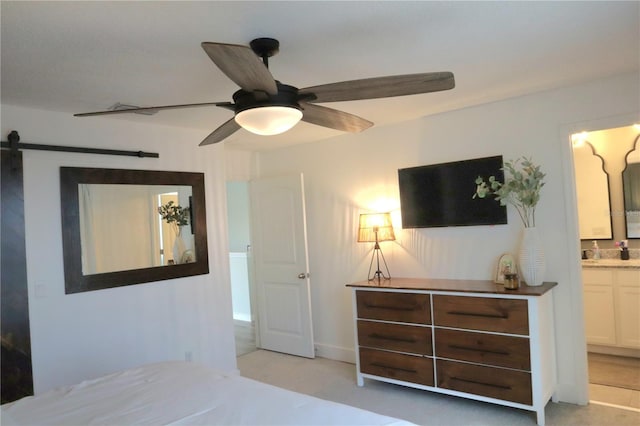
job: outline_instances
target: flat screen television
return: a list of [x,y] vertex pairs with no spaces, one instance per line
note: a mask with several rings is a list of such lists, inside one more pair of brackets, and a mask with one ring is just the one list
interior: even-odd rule
[[476,190],[475,179],[481,175],[485,180],[494,175],[498,181],[504,182],[503,161],[502,156],[487,157],[446,163],[399,169],[398,174],[402,223],[402,228],[419,228],[507,224],[507,211],[492,195],[482,199],[473,197]]

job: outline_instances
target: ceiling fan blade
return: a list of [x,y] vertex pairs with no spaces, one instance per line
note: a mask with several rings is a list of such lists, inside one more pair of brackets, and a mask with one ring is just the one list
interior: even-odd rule
[[198,146],[203,146],[213,144],[220,142],[231,135],[235,132],[240,129],[240,125],[235,121],[235,118],[232,118],[220,126],[204,139]]
[[222,72],[244,90],[249,92],[258,91],[266,92],[272,95],[276,95],[278,91],[275,80],[266,66],[254,52],[247,46],[220,43],[204,42],[201,45],[212,61],[219,67]]
[[314,124],[343,131],[355,133],[362,131],[372,126],[372,122],[358,116],[334,109],[307,103],[301,103],[303,110],[303,116],[301,120]]
[[380,77],[347,81],[310,87],[298,90],[300,95],[313,94],[317,98],[309,101],[314,103],[347,101],[402,96],[448,90],[455,87],[454,75],[450,72],[435,72],[429,73],[414,74]]
[[209,102],[207,103],[194,103],[190,104],[168,105],[163,106],[141,107],[124,108],[120,109],[74,114],[75,117],[82,117],[102,115],[108,115],[130,113],[153,113],[160,110],[175,109],[209,106],[217,106],[229,109],[234,110],[234,104],[229,102]]

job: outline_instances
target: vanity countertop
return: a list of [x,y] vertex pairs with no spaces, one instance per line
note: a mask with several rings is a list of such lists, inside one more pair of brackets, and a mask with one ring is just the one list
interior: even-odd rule
[[615,268],[636,269],[640,270],[640,259],[634,259],[626,260],[607,258],[603,259],[593,260],[595,259],[582,260],[582,268]]

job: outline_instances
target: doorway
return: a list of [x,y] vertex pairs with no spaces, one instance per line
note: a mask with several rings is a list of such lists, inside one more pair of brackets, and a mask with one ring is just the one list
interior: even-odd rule
[[255,179],[250,182],[227,182],[229,230],[229,241],[233,311],[236,333],[237,355],[244,354],[259,348],[311,358],[315,356],[311,310],[309,269],[304,194],[304,183],[302,174]]
[[640,328],[635,324],[640,324],[640,270],[620,269],[616,262],[621,262],[621,243],[631,252],[640,249],[640,241],[628,238],[629,233],[629,203],[625,195],[628,190],[623,183],[628,164],[640,156],[635,148],[640,134],[640,127],[627,124],[620,127],[614,127],[573,134],[572,141],[580,235],[580,248],[582,252],[582,277],[589,380],[589,399],[593,403],[617,406],[640,411]]
[[233,313],[235,343],[236,347],[236,355],[240,356],[255,351],[257,347],[256,321],[253,285],[252,280],[253,276],[251,267],[250,208],[249,182],[232,182],[226,183],[229,244],[229,261],[231,278]]

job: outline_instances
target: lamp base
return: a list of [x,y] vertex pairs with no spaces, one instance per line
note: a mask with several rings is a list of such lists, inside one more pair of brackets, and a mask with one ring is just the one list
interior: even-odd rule
[[[391,278],[387,264],[381,249],[377,241],[373,251],[368,274],[368,281],[373,281],[390,280]],[[374,259],[376,260],[377,269],[372,276],[371,272]],[[386,276],[380,267],[380,257],[382,257],[383,264],[386,270]]]

